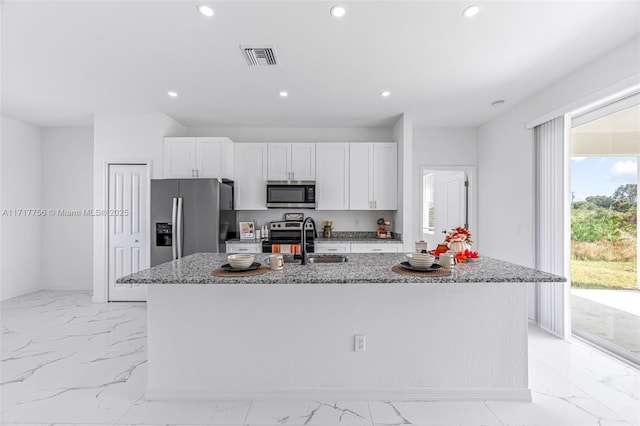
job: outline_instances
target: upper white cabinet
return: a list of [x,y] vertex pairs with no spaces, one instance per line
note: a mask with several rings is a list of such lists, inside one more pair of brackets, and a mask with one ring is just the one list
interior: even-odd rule
[[397,210],[397,143],[351,143],[350,147],[349,162],[350,166],[349,181],[350,210]]
[[349,167],[350,148],[348,143],[318,143],[316,146],[316,196],[317,210],[349,210]]
[[316,144],[310,143],[268,143],[268,180],[273,181],[311,181],[316,179]]
[[239,143],[235,145],[235,186],[234,184],[236,210],[266,210],[266,205],[267,158],[267,143]]
[[229,138],[223,137],[166,137],[164,141],[164,178],[228,178],[233,176],[233,143]]

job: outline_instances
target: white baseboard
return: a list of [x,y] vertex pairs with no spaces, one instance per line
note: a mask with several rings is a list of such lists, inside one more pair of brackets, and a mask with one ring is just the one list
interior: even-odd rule
[[42,290],[55,291],[73,291],[92,292],[92,286],[87,287],[86,285],[69,284],[71,285],[47,285],[42,288]]
[[212,391],[208,390],[194,391],[168,391],[156,389],[149,389],[145,394],[145,400],[256,400],[289,399],[320,400],[326,399],[335,400],[401,401],[507,401],[532,402],[531,390],[527,388],[408,388],[366,389],[324,388],[289,388],[287,389],[268,389],[241,391]]

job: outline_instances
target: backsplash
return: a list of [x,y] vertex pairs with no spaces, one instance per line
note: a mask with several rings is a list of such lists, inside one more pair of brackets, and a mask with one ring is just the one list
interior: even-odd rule
[[258,227],[269,222],[284,220],[284,214],[291,212],[303,213],[305,217],[311,216],[314,220],[319,231],[321,231],[325,221],[333,221],[333,235],[337,232],[370,232],[374,234],[378,229],[377,222],[378,218],[383,218],[392,221],[391,226],[386,229],[393,231],[395,225],[392,220],[394,212],[388,211],[332,211],[301,209],[270,209],[272,210],[249,211],[237,211],[237,221],[257,221]]

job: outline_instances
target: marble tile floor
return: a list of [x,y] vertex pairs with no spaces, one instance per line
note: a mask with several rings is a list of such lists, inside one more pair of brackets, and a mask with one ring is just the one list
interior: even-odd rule
[[111,425],[115,424],[168,425],[345,425],[353,426],[422,425],[476,425],[585,426],[640,425],[640,371],[577,341],[565,341],[551,337],[534,326],[530,327],[529,345],[530,381],[534,402],[425,402],[264,400],[244,401],[145,401],[144,396],[146,377],[146,307],[144,303],[92,304],[88,293],[42,291],[2,302],[0,306],[1,329],[0,352],[0,418],[3,425]]
[[[640,316],[627,310],[619,309],[604,303],[598,302],[596,298],[582,296],[572,292],[571,299],[571,317],[573,329],[589,334],[612,343],[640,357]],[[638,303],[637,309],[640,309],[640,292],[621,292],[621,296],[634,300]]]

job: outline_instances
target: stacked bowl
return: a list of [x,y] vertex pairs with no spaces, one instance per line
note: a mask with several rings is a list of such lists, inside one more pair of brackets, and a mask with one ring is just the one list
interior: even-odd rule
[[406,255],[406,256],[410,265],[417,269],[427,270],[432,266],[435,261],[435,256],[431,254],[427,253],[410,253]]
[[255,258],[255,254],[232,254],[227,257],[229,264],[233,269],[237,269],[241,270],[245,269],[249,269],[254,262]]

